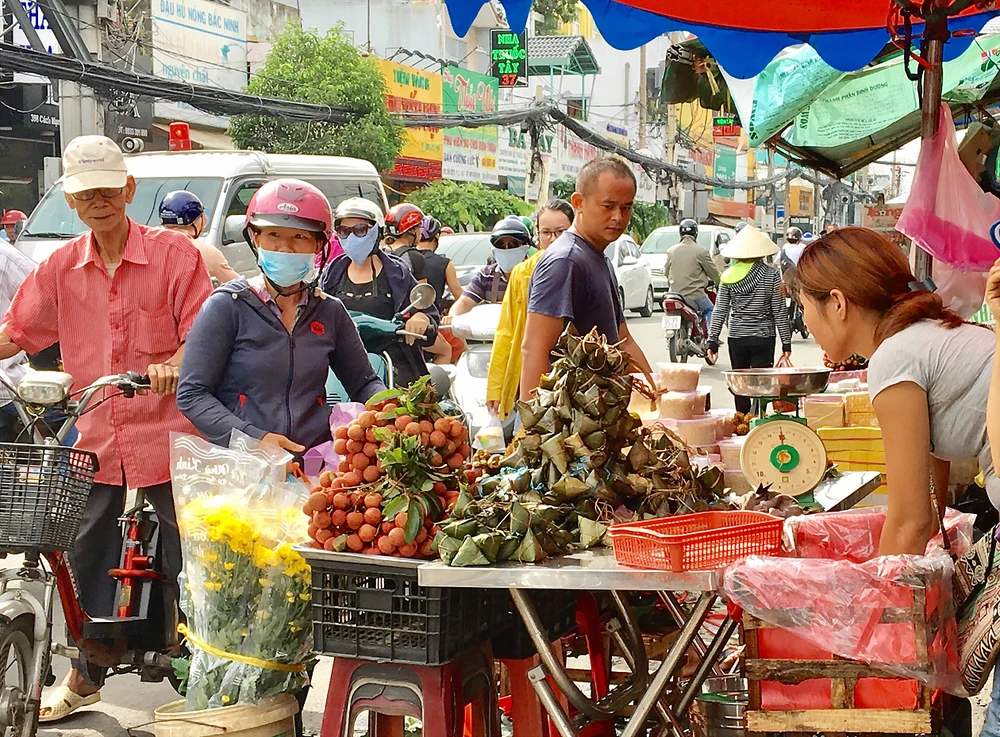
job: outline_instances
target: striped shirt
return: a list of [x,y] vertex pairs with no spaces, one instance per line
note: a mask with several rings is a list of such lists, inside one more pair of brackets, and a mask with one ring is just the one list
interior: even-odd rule
[[730,339],[749,338],[775,338],[776,331],[780,335],[783,353],[791,350],[791,333],[785,301],[781,293],[781,276],[778,270],[758,260],[742,280],[734,284],[722,284],[719,288],[710,329],[710,343],[717,347],[723,324],[728,321]]
[[[0,243],[0,318],[6,313],[15,294],[20,286],[35,267],[35,262],[5,240]],[[16,386],[28,368],[26,355],[22,352],[11,358],[0,361],[0,367]],[[8,404],[13,398],[6,387],[0,384],[0,405]]]
[[[33,354],[59,341],[65,370],[74,377],[74,389],[84,388],[103,376],[133,371],[145,373],[149,365],[165,363],[181,348],[202,303],[211,291],[211,284],[199,253],[186,235],[130,222],[129,236],[120,262],[111,278],[89,232],[72,240],[42,261],[19,288],[0,328],[21,348]],[[170,432],[195,433],[194,427],[178,411],[174,397],[149,394],[128,399],[119,395],[87,412],[76,424],[81,436],[76,446],[97,453],[100,466],[95,481],[106,484],[146,487],[170,481]]]

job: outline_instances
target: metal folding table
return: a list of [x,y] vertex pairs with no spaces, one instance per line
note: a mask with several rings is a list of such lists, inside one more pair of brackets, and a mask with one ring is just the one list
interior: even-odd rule
[[[671,572],[660,570],[632,568],[617,564],[610,549],[596,549],[545,560],[539,564],[506,563],[484,568],[452,568],[440,562],[422,564],[417,571],[420,586],[507,589],[543,662],[527,674],[539,699],[562,737],[574,737],[588,724],[617,717],[628,703],[637,702],[621,737],[637,737],[643,733],[649,718],[655,715],[665,732],[683,737],[682,720],[689,706],[718,661],[738,624],[727,618],[712,638],[701,638],[704,625],[718,599],[722,571]],[[615,605],[619,626],[611,631],[632,672],[629,679],[595,702],[576,686],[551,648],[530,594],[530,590],[608,591]],[[636,591],[657,592],[682,628],[650,679],[649,667],[641,633],[623,594]],[[882,478],[875,472],[848,472],[823,482],[813,493],[814,502],[826,511],[842,511],[855,505],[879,487]],[[673,707],[665,701],[664,692],[685,661],[688,649],[694,647],[702,659]],[[572,719],[565,713],[548,681],[549,677],[578,714]],[[680,592],[698,595],[691,611],[686,613],[673,594]]]

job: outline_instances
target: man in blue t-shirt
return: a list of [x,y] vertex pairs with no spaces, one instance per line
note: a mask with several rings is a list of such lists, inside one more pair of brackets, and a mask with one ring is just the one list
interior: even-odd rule
[[547,249],[535,268],[529,287],[528,314],[522,346],[523,359],[520,386],[520,397],[527,400],[539,385],[540,375],[549,370],[551,352],[567,324],[572,323],[582,336],[595,328],[611,343],[622,342],[622,348],[645,370],[649,371],[649,364],[641,349],[630,334],[626,325],[617,282],[604,254],[605,249],[625,232],[630,220],[636,189],[635,176],[626,163],[617,157],[605,157],[590,161],[580,170],[571,200],[576,214],[573,225]]

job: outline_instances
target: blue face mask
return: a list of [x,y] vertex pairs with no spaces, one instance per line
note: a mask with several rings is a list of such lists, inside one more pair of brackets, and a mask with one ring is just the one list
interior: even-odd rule
[[519,263],[524,260],[528,253],[529,247],[525,245],[516,248],[508,249],[500,249],[492,247],[493,256],[497,264],[504,274],[509,275],[513,268]]
[[258,265],[266,277],[273,283],[281,287],[291,287],[308,280],[314,274],[316,254],[312,253],[303,254],[273,251],[258,249]]
[[379,235],[379,231],[377,227],[372,227],[365,236],[358,236],[352,233],[345,238],[341,238],[341,244],[346,254],[354,264],[362,264],[370,257],[374,250]]

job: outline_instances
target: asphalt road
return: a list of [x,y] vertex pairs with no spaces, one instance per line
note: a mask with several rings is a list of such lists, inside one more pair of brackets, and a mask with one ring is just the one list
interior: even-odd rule
[[[153,684],[140,682],[136,676],[118,676],[109,680],[103,691],[103,702],[85,709],[56,725],[44,726],[38,732],[43,737],[124,737],[130,734],[136,737],[144,737],[152,734],[151,722],[153,709],[178,698],[168,683]],[[649,318],[629,317],[630,329],[652,364],[670,360],[660,326],[661,312]],[[314,687],[307,702],[304,718],[307,731],[319,732],[331,661],[323,658],[314,675]],[[704,367],[701,382],[713,388],[713,407],[734,407],[733,398],[726,389],[722,371],[729,368],[728,355],[723,347],[719,363],[714,367]],[[822,365],[822,352],[814,342],[797,339],[793,346],[793,363],[800,366]],[[68,661],[56,658],[55,667],[60,681],[68,667]],[[65,636],[61,623],[57,628],[57,637]]]

